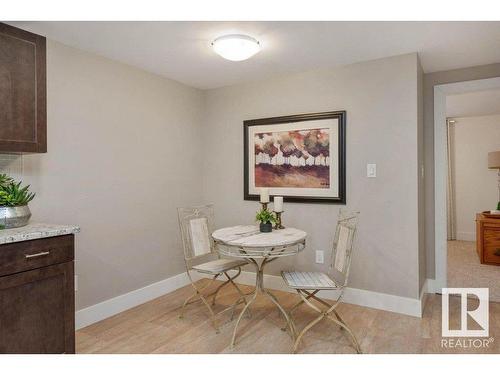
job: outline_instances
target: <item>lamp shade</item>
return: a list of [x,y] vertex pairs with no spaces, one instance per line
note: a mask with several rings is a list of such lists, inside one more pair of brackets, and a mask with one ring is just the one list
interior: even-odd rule
[[493,169],[500,169],[500,151],[494,151],[496,152],[492,152],[488,153],[488,168]]

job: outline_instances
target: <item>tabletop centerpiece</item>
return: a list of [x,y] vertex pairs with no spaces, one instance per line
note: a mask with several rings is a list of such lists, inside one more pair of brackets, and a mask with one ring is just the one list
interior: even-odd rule
[[271,232],[273,228],[272,224],[274,224],[274,230],[282,229],[286,228],[282,225],[282,220],[281,216],[284,212],[283,207],[283,196],[274,196],[274,208],[272,212],[268,211],[268,205],[270,202],[269,188],[262,188],[260,191],[260,203],[262,207],[260,211],[256,214],[256,221],[260,222],[260,232]]
[[17,182],[11,177],[5,174],[0,174],[0,229],[5,229],[21,227],[27,225],[30,218],[31,214],[28,204],[35,196],[35,193],[29,192],[30,185],[22,186],[21,187],[22,181]]
[[276,217],[274,213],[265,209],[261,209],[256,215],[256,221],[260,222],[260,227],[259,227],[261,232],[267,233],[272,231],[272,225],[276,223]]

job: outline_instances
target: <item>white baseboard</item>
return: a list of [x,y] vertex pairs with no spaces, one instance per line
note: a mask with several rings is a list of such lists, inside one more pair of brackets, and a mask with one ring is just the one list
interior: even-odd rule
[[77,330],[107,318],[171,292],[188,284],[190,280],[185,272],[127,293],[107,300],[80,310],[76,311],[75,322],[75,327]]
[[[372,308],[394,312],[412,316],[421,317],[423,309],[424,295],[423,292],[420,299],[415,299],[359,289],[351,288],[346,288],[342,301],[349,303]],[[292,290],[286,286],[280,276],[268,275],[264,275],[264,283],[267,288],[291,292]],[[238,278],[238,283],[249,285],[255,285],[255,273],[243,271]],[[324,291],[319,292],[317,295],[327,299],[336,299],[338,295],[337,291]]]
[[[80,329],[134,307],[164,295],[189,284],[189,280],[186,273],[183,273],[110,299],[77,311],[76,316],[75,328]],[[353,288],[346,288],[343,298],[344,302],[418,317],[422,316],[423,305],[425,301],[424,293],[417,299],[409,298]],[[267,288],[291,292],[280,276],[264,275],[264,281]],[[243,271],[237,281],[242,284],[249,285],[255,285],[255,273]],[[318,295],[324,298],[331,299],[337,298],[338,292],[332,291],[322,291]],[[201,274],[197,279],[202,278]]]
[[476,233],[474,232],[467,232],[457,231],[456,235],[456,239],[458,240],[465,241],[476,241]]
[[441,288],[446,287],[446,286],[445,282],[441,280],[431,279],[427,279],[426,283],[427,285],[426,292],[429,293],[441,293]]

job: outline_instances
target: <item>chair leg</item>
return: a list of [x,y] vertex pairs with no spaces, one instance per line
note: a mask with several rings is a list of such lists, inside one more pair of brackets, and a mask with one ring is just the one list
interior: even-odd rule
[[[346,325],[345,323],[335,309],[334,311],[333,309],[333,312],[337,319],[338,320],[344,324],[345,325]],[[345,328],[342,326],[340,326],[340,329],[342,330]]]
[[229,280],[226,280],[216,288],[217,289],[206,297],[213,295],[212,300],[212,306],[214,306],[216,301],[216,298],[218,293],[223,287],[229,283]]
[[348,333],[358,354],[362,354],[363,353],[359,344],[355,336],[352,331],[347,324],[343,321],[335,310],[333,310],[333,311],[338,319],[335,319],[329,315],[327,315],[327,317],[338,325]]
[[183,319],[184,315],[184,310],[187,304],[190,303],[191,300],[199,294],[196,292],[189,297],[185,300],[181,308],[180,314],[179,315],[179,319]]
[[179,317],[180,318],[184,317],[183,316],[183,312],[185,307],[194,296],[198,296],[208,309],[211,316],[211,320],[216,333],[220,332],[216,322],[216,318],[215,314],[210,305],[207,301],[205,297],[202,292],[210,286],[214,281],[217,277],[219,275],[215,275],[209,282],[207,285],[200,289],[192,282],[191,284],[194,290],[195,290],[195,294],[187,299],[186,300],[183,305],[181,309],[181,313]]
[[[231,277],[227,274],[227,272],[224,273],[227,278],[228,278],[228,282],[235,288],[240,296],[238,300],[234,305],[231,316],[231,320],[233,320],[234,310],[234,309],[241,299],[245,305],[247,302],[245,297],[247,297],[245,295],[234,281],[235,278],[239,276],[241,272],[241,268],[238,268],[238,272],[235,276]],[[251,313],[249,307],[246,311],[248,319],[249,318],[251,318]]]
[[[304,304],[304,301],[301,299],[293,306],[292,307],[289,311],[290,318],[292,318],[292,313],[299,307],[303,304]],[[320,291],[319,290],[315,290],[313,293],[305,292],[308,294],[306,298],[306,299],[313,298],[316,293]],[[285,332],[288,327],[288,324],[280,329]]]
[[310,329],[318,323],[324,318],[324,315],[320,315],[315,319],[308,323],[299,334],[296,339],[293,348],[293,353],[296,353],[301,340],[304,334]]
[[299,295],[302,299],[304,303],[305,303],[320,314],[319,316],[308,323],[302,330],[297,337],[294,343],[293,349],[293,353],[296,353],[297,350],[301,340],[304,334],[323,319],[325,316],[322,310],[321,310],[309,301],[310,295],[306,294],[308,292],[300,290],[297,290],[297,291]]
[[[316,291],[312,293],[305,291],[306,294],[318,302],[327,307],[330,308],[333,306],[329,304],[319,298],[320,297],[315,296],[316,292],[319,292],[317,291]],[[334,308],[333,313],[336,315],[337,319],[343,322],[335,309]],[[344,329],[341,325],[340,329],[342,330]]]
[[[339,302],[340,297],[334,305],[331,305],[321,299],[315,295],[317,291],[311,293],[307,291],[303,290],[298,290],[298,292],[304,302],[317,312],[321,314],[320,316],[309,323],[301,332],[297,338],[294,345],[293,352],[295,353],[298,347],[300,340],[305,333],[325,317],[331,320],[338,325],[348,333],[356,351],[358,354],[362,354],[361,348],[353,332],[345,322],[340,316],[336,310],[336,308]],[[326,310],[322,310],[317,307],[309,301],[309,297],[315,300],[323,305],[329,308]],[[335,318],[329,314],[335,314]]]
[[193,298],[197,296],[201,295],[202,292],[210,286],[217,276],[216,276],[206,284],[203,288],[199,289],[197,288],[193,282],[191,282],[191,285],[195,291],[192,295],[185,300],[181,308],[181,311],[179,317],[181,320],[184,316],[184,310],[187,305],[195,302],[199,299],[191,301]]
[[210,305],[207,301],[206,298],[202,295],[200,295],[200,298],[205,305],[208,309],[211,315],[211,318],[212,324],[217,334],[220,333],[219,327],[217,326],[215,312],[214,314],[213,310]]

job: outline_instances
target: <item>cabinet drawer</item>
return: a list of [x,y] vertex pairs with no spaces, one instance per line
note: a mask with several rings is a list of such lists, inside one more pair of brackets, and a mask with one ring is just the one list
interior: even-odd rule
[[6,244],[0,245],[0,276],[7,275],[48,266],[74,260],[74,235],[66,235]]
[[484,234],[484,240],[483,260],[485,263],[500,264],[500,229],[486,229],[485,227]]

